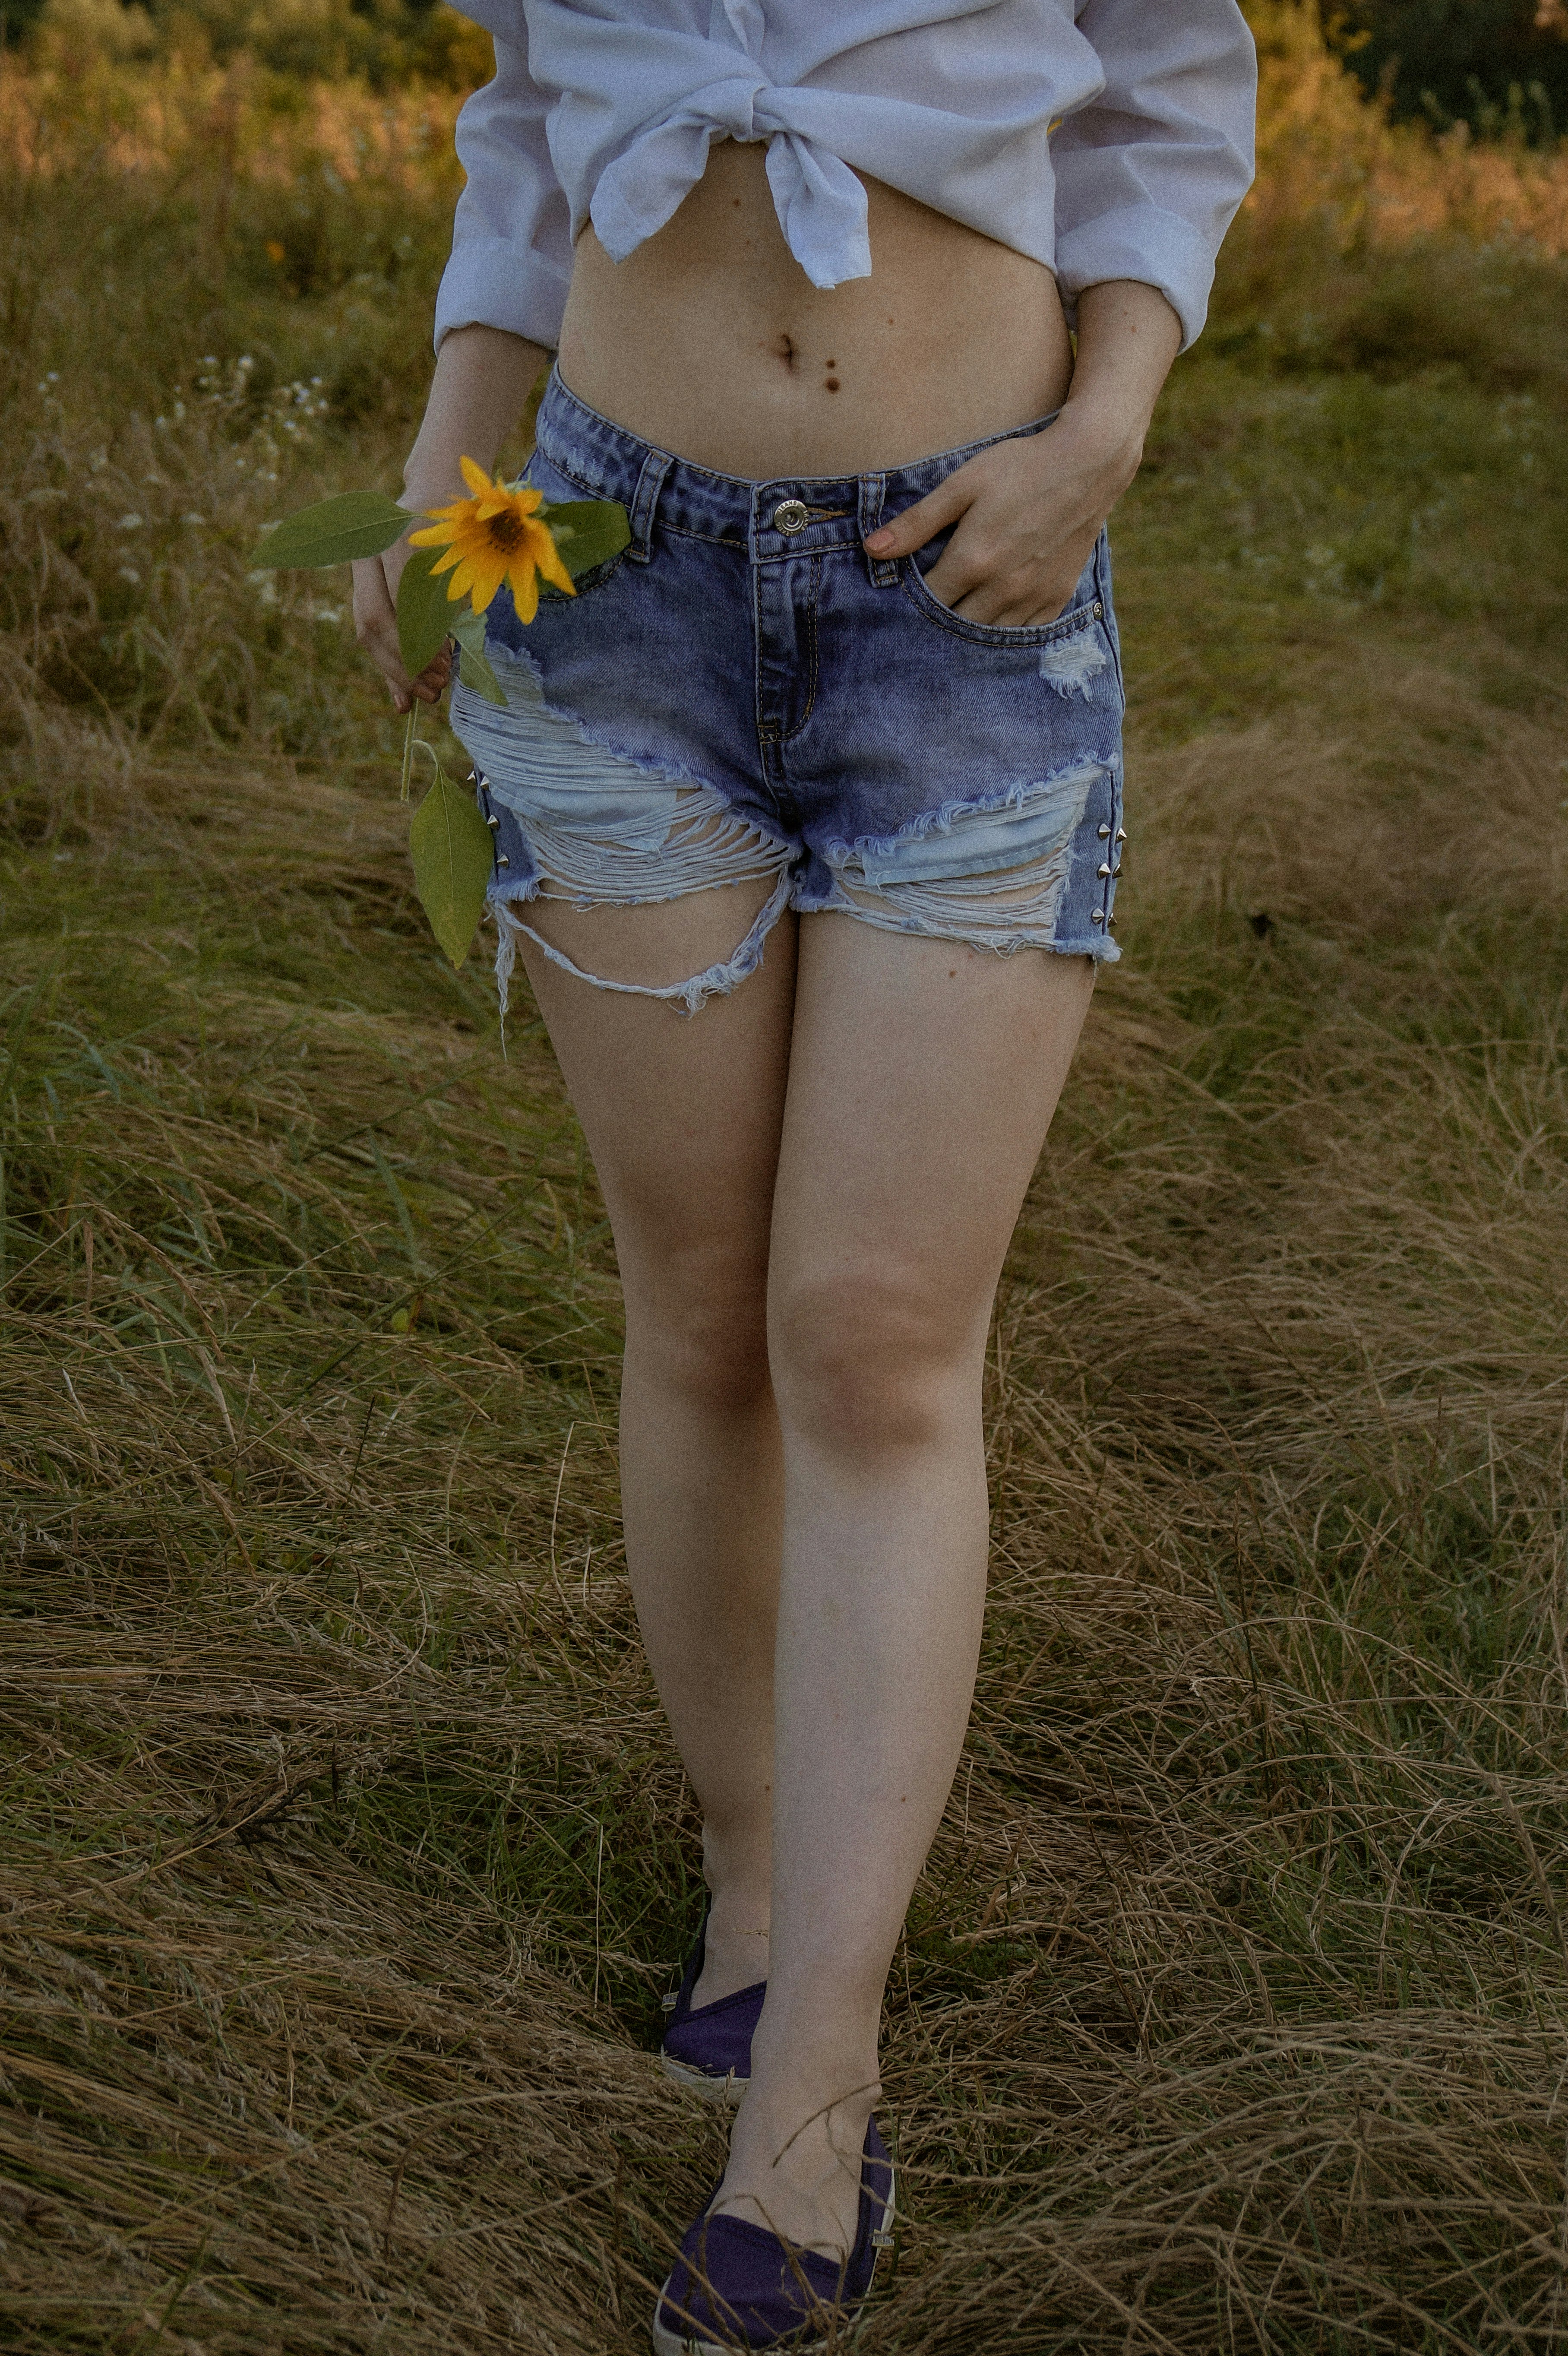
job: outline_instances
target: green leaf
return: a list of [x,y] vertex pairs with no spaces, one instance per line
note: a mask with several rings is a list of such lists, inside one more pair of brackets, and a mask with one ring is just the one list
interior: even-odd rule
[[436,576],[432,568],[446,552],[434,548],[414,549],[400,580],[396,608],[400,654],[410,679],[416,679],[443,648],[464,613],[470,611],[466,600],[456,602],[448,599],[445,576]]
[[417,893],[439,943],[456,970],[465,958],[483,910],[493,869],[492,836],[470,792],[438,770],[437,778],[413,815],[410,841]]
[[259,566],[280,569],[323,567],[379,554],[393,544],[418,519],[383,493],[357,490],[318,502],[283,519],[261,541],[254,560]]
[[539,512],[559,539],[560,552],[568,571],[574,579],[615,557],[630,541],[629,521],[625,507],[614,501],[574,501],[543,506]]
[[462,677],[464,684],[472,687],[493,704],[505,706],[507,699],[485,652],[485,617],[465,607],[457,611],[456,618],[448,626],[463,648]]

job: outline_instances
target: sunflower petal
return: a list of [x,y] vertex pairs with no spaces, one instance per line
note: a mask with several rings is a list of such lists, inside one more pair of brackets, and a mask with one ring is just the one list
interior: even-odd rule
[[551,540],[548,555],[542,555],[537,560],[539,570],[543,578],[569,596],[576,595],[575,584],[559,552]]
[[495,488],[491,477],[470,457],[464,455],[460,458],[460,466],[464,478],[472,493],[478,497]]
[[545,579],[569,595],[575,594],[574,584],[547,525],[532,520],[525,528],[525,544],[530,558]]
[[485,612],[506,576],[505,566],[475,568],[475,584],[470,600],[473,610],[479,615]]
[[537,613],[539,601],[538,574],[535,565],[526,558],[515,559],[508,572],[519,624],[527,625],[532,622]]

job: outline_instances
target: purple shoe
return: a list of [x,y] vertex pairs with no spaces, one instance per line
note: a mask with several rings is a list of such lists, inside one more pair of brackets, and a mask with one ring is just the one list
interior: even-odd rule
[[862,2164],[856,2244],[843,2265],[813,2251],[793,2247],[760,2225],[731,2216],[699,2216],[683,2240],[680,2254],[661,2293],[651,2329],[656,2356],[748,2356],[752,2351],[788,2349],[791,2356],[810,2356],[841,2342],[837,2336],[852,2322],[871,2287],[878,2254],[891,2244],[894,2208],[894,2170],[873,2116],[869,2124]]
[[693,2009],[690,1999],[704,1965],[708,1911],[677,1993],[665,2000],[669,2016],[661,2047],[661,2062],[666,2072],[706,2099],[738,2104],[750,2082],[752,2042],[766,1990],[766,1981],[759,1982],[712,2003]]

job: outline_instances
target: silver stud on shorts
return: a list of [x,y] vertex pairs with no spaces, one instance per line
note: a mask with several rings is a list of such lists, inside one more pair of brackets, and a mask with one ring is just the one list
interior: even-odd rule
[[794,535],[805,529],[809,521],[809,513],[804,502],[793,498],[781,501],[773,511],[772,519],[774,529],[786,535]]

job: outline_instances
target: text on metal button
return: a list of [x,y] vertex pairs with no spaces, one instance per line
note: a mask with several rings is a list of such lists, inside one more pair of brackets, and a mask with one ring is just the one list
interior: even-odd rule
[[785,499],[775,508],[772,519],[774,528],[784,534],[795,534],[805,529],[809,520],[808,511],[805,504],[797,499]]

